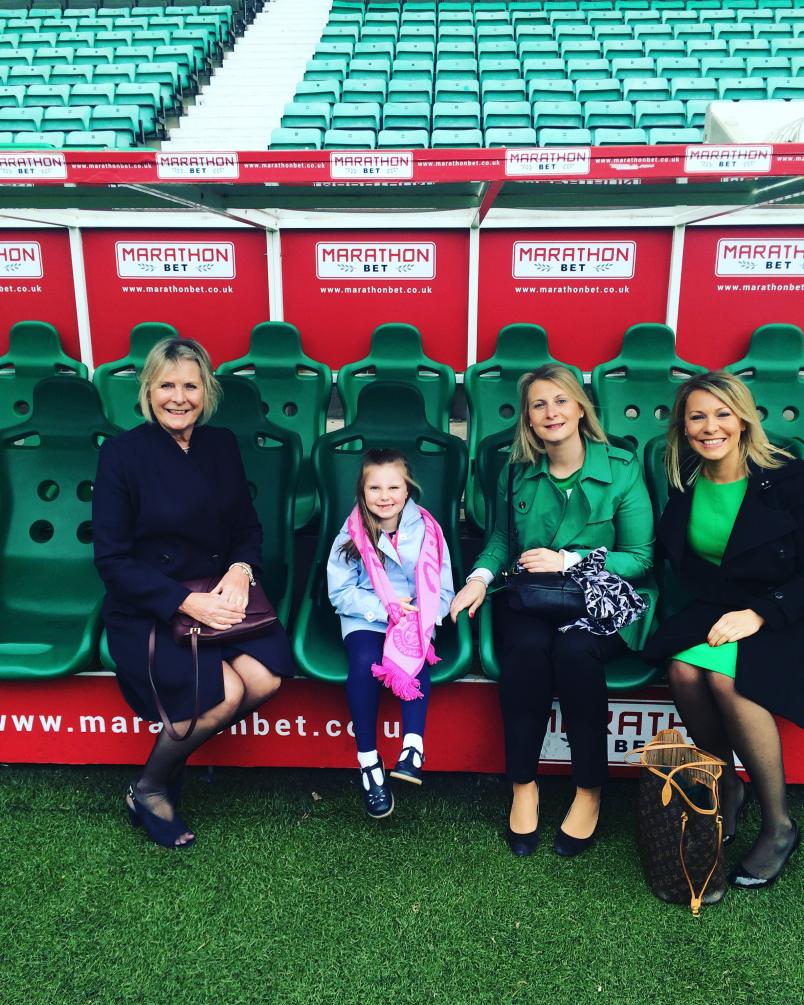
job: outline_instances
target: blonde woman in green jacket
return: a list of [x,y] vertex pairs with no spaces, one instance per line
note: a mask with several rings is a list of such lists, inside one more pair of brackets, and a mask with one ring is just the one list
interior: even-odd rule
[[[638,459],[632,452],[609,445],[592,405],[570,370],[550,363],[524,375],[520,383],[520,412],[512,448],[513,480],[513,554],[509,554],[508,512],[509,465],[504,468],[499,479],[494,531],[450,609],[453,620],[466,608],[472,618],[485,599],[488,587],[501,572],[516,563],[527,572],[560,573],[574,565],[595,548],[607,547],[605,570],[632,581],[652,568],[653,523],[651,505]],[[509,607],[505,590],[494,596],[495,645],[501,666],[500,699],[504,726],[507,774],[513,784],[513,799],[506,836],[513,854],[531,855],[539,839],[539,796],[536,775],[555,689],[558,696],[571,752],[575,797],[555,838],[553,849],[562,856],[578,855],[592,843],[597,831],[602,786],[608,775],[607,738],[608,703],[604,668],[606,662],[627,648],[619,634],[597,635],[577,627],[561,633],[556,626]]]

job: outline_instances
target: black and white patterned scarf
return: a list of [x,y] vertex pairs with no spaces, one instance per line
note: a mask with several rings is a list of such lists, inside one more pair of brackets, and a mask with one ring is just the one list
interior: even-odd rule
[[588,615],[558,629],[562,632],[577,628],[585,629],[596,635],[612,635],[642,616],[647,608],[647,604],[627,581],[618,575],[605,571],[604,567],[607,551],[604,546],[593,551],[566,572],[583,589]]

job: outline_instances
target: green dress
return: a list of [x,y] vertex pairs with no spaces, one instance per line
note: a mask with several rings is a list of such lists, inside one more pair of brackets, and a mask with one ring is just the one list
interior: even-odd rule
[[[691,511],[687,534],[687,541],[691,549],[700,557],[719,566],[747,488],[747,478],[719,485],[699,476],[694,485]],[[675,659],[735,678],[738,642],[729,642],[717,647],[702,643],[675,654]]]

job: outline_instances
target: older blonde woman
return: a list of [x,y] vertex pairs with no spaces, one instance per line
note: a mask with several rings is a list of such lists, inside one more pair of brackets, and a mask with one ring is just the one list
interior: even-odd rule
[[730,876],[733,885],[748,889],[769,886],[779,875],[801,840],[798,828],[789,816],[779,733],[772,712],[804,724],[804,464],[768,442],[748,387],[726,371],[714,371],[690,378],[677,393],[669,427],[666,466],[672,491],[658,527],[658,540],[690,596],[689,605],[661,626],[644,653],[651,662],[666,659],[675,702],[696,743],[727,762],[720,785],[725,841],[732,840],[746,791],[735,771],[733,750],[748,770],[762,812],[762,827],[756,842]]
[[[551,363],[525,375],[520,382],[520,413],[509,463],[500,476],[494,533],[452,605],[452,617],[467,607],[471,618],[485,599],[488,585],[513,562],[529,572],[560,573],[597,548],[607,547],[605,570],[625,579],[639,578],[652,566],[653,524],[650,501],[636,455],[609,444],[586,394],[568,369]],[[507,773],[513,785],[513,799],[506,836],[513,855],[531,855],[539,838],[539,797],[536,776],[554,691],[558,694],[570,746],[575,798],[554,840],[553,849],[562,856],[575,856],[590,846],[597,832],[602,786],[608,775],[607,738],[608,711],[605,663],[626,648],[619,634],[601,635],[579,627],[561,633],[556,625],[508,607],[505,592],[494,598],[495,637],[501,670],[500,697],[504,729]],[[513,513],[514,552],[509,555],[508,510]]]
[[[95,564],[107,590],[102,612],[122,694],[140,718],[160,720],[148,674],[150,633],[155,623],[154,681],[167,716],[182,734],[197,708],[199,715],[195,729],[184,741],[161,730],[139,780],[128,789],[127,801],[132,823],[142,823],[150,839],[166,847],[186,847],[195,837],[176,813],[177,783],[187,757],[209,738],[260,705],[278,689],[281,677],[294,672],[288,641],[280,625],[267,635],[225,647],[199,646],[199,697],[196,705],[191,651],[174,643],[169,623],[178,610],[219,631],[243,621],[251,584],[260,571],[262,532],[251,499],[236,439],[229,430],[208,425],[221,394],[205,349],[190,339],[163,339],[150,351],[141,374],[140,402],[145,423],[102,445],[94,493],[93,516]],[[206,577],[218,580],[210,593],[191,592],[181,582]]]

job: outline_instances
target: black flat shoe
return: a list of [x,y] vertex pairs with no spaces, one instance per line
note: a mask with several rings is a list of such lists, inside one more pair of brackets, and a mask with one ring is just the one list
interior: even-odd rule
[[178,838],[191,831],[178,815],[174,815],[173,820],[167,820],[155,814],[137,798],[134,785],[130,783],[126,795],[126,802],[130,822],[133,827],[142,826],[149,840],[166,848],[180,849],[189,847],[195,842],[195,836],[183,843],[177,843]]
[[415,747],[410,746],[403,749],[395,766],[389,773],[391,777],[413,784],[419,785],[423,784],[422,769],[424,758]]
[[[361,788],[365,809],[369,816],[375,819],[379,819],[389,816],[394,810],[394,798],[385,778],[384,766],[381,758],[373,765],[360,769],[361,781]],[[373,779],[373,772],[379,768],[382,775],[383,781],[379,784]]]
[[506,827],[505,838],[510,850],[515,856],[524,857],[530,856],[535,850],[539,842],[540,834],[540,830],[538,825],[533,831],[526,833],[519,833],[513,832],[509,826]]
[[740,889],[759,889],[766,888],[772,885],[783,871],[787,863],[801,843],[801,833],[797,824],[793,820],[793,826],[795,833],[794,840],[775,873],[766,878],[753,876],[743,865],[738,865],[730,874],[728,878],[730,885]]

